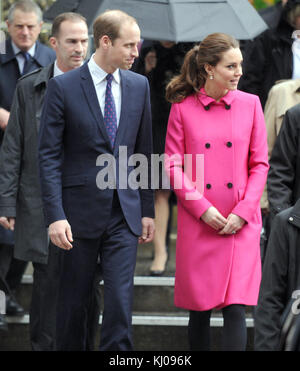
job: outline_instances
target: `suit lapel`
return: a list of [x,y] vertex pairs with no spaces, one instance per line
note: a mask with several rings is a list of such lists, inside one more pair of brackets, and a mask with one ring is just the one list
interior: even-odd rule
[[131,102],[131,95],[132,91],[130,88],[130,81],[128,78],[126,71],[124,71],[120,70],[121,82],[121,108],[119,124],[116,136],[115,144],[114,149],[114,155],[117,156],[119,147],[126,130],[128,123],[129,106],[129,102]]
[[93,81],[88,68],[88,64],[86,63],[79,69],[81,69],[80,73],[81,77],[81,85],[84,92],[85,97],[90,110],[91,111],[103,137],[106,141],[108,146],[112,149],[109,138],[106,131],[104,124],[103,117],[99,104],[97,94],[94,86]]

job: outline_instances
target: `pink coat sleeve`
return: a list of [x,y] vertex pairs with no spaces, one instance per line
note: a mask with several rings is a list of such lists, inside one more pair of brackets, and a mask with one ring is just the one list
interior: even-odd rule
[[267,175],[269,167],[268,160],[268,151],[266,129],[262,108],[258,97],[255,97],[255,107],[253,121],[253,125],[250,142],[248,168],[248,180],[245,192],[242,198],[237,204],[231,212],[241,217],[248,222],[253,216],[258,207],[263,190],[266,183]]
[[184,122],[182,122],[179,104],[176,103],[172,105],[169,117],[165,150],[165,166],[166,172],[170,179],[170,183],[178,199],[187,211],[197,219],[200,219],[201,215],[212,205],[203,195],[204,180],[203,177],[204,172],[203,165],[203,156],[197,154],[197,160],[194,155],[191,161],[194,161],[193,168],[197,163],[198,173],[197,181],[192,182],[192,171],[186,170],[192,167],[186,163],[192,158],[189,157],[185,147],[185,143]]

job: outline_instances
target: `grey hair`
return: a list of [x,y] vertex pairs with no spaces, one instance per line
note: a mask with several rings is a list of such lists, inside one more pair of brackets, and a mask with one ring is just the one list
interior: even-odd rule
[[14,21],[14,14],[15,10],[19,10],[23,12],[28,13],[34,12],[37,16],[39,24],[43,19],[43,14],[40,8],[37,3],[31,0],[20,0],[11,5],[8,11],[8,15],[7,19],[10,24]]

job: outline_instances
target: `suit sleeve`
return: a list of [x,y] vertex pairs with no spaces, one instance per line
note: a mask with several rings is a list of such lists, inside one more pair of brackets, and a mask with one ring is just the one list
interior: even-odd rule
[[148,186],[143,189],[139,189],[141,200],[141,205],[142,217],[147,217],[154,218],[154,192],[151,188],[151,167],[152,141],[152,120],[151,116],[150,95],[148,80],[144,77],[145,89],[145,96],[143,113],[139,130],[137,137],[135,149],[135,153],[142,154],[147,157],[148,169]]
[[288,277],[288,268],[289,234],[287,222],[280,213],[275,218],[269,239],[266,256],[264,264],[258,302],[255,318],[255,350],[266,351],[274,351],[278,350],[281,329],[280,320],[286,304],[286,297]]
[[16,206],[20,175],[23,143],[23,131],[24,109],[25,105],[23,96],[19,85],[18,85],[15,92],[10,114],[9,122],[5,131],[0,153],[0,215],[8,217],[16,217]]
[[65,125],[64,116],[64,104],[63,89],[55,79],[50,79],[45,98],[41,119],[39,135],[39,164],[41,187],[44,209],[45,218],[47,226],[56,221],[66,219],[62,204],[62,192],[61,171],[63,160],[63,138]]
[[179,103],[176,103],[172,105],[169,118],[167,131],[165,151],[165,167],[167,175],[169,176],[171,185],[178,199],[188,212],[198,220],[206,210],[212,205],[203,195],[204,179],[200,180],[200,182],[193,183],[190,175],[188,171],[185,171],[185,155],[188,150],[185,146],[184,123],[181,118]]
[[267,186],[268,192],[268,198],[271,212],[276,213],[291,206],[293,201],[292,199],[295,176],[297,158],[299,133],[297,121],[293,115],[293,111],[288,110],[285,115],[280,132],[275,143],[270,161],[270,170],[268,176]]
[[266,183],[267,175],[269,167],[268,160],[268,153],[265,122],[262,108],[258,97],[255,97],[255,106],[253,118],[253,123],[249,148],[248,171],[248,180],[244,196],[237,204],[231,212],[241,217],[248,222],[251,220],[259,205],[263,190]]

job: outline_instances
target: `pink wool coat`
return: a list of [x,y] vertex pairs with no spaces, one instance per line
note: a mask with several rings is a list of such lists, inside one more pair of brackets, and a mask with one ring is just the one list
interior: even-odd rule
[[[175,305],[186,309],[199,311],[220,308],[232,304],[256,305],[261,277],[260,243],[261,215],[259,203],[266,181],[268,169],[268,152],[265,123],[261,105],[257,96],[236,90],[230,91],[218,102],[205,94],[202,88],[198,96],[189,96],[181,102],[173,104],[170,113],[165,147],[166,157],[165,166],[178,200],[178,224],[176,254]],[[226,218],[231,212],[243,218],[246,222],[242,229],[234,235],[220,235],[199,218],[210,206],[215,206]],[[193,171],[192,178],[187,171],[184,172],[179,159],[190,153],[193,157],[192,166]],[[202,154],[203,161],[196,161],[195,154]],[[198,171],[198,178],[202,177],[201,186],[194,179]],[[192,189],[194,199],[189,200]],[[178,188],[182,179],[182,186]]]

